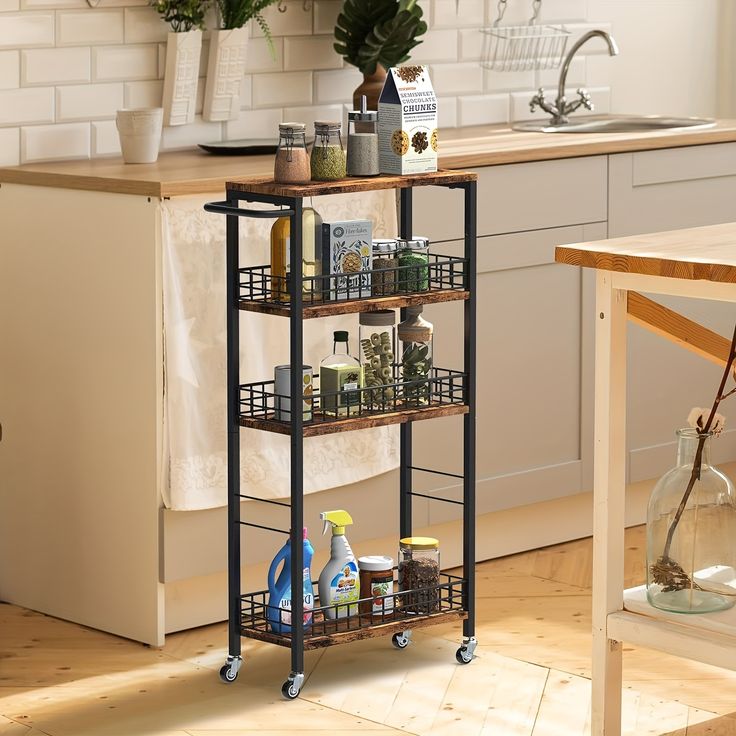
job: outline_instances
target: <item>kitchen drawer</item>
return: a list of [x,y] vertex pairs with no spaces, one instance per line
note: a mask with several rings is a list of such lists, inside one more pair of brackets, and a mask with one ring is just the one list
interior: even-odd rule
[[[478,168],[478,208],[477,219],[479,236],[517,232],[603,221],[607,220],[607,158],[602,156],[579,158]],[[432,187],[414,189],[414,233],[426,235],[433,241],[458,239],[462,237],[462,192],[458,191],[452,196]]]

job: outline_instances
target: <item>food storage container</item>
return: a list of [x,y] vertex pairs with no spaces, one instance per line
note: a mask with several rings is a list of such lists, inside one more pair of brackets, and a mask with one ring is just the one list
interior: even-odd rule
[[437,539],[428,537],[408,537],[400,540],[398,568],[398,578],[399,590],[407,593],[400,596],[400,604],[404,612],[418,614],[430,614],[439,610],[440,602],[438,586],[440,577],[440,560],[439,543]]
[[274,166],[274,181],[278,183],[291,184],[301,184],[310,182],[310,165],[306,147],[305,132],[305,124],[296,122],[279,123],[279,139]]
[[359,357],[363,370],[364,387],[372,390],[363,392],[363,402],[367,408],[384,408],[395,401],[395,389],[393,385],[396,380],[394,367],[396,335],[394,310],[379,310],[372,312],[360,313],[359,318],[359,331],[360,353]]
[[317,181],[333,181],[342,179],[346,177],[346,156],[342,143],[340,122],[320,122],[315,122],[315,138],[311,153],[311,178]]
[[414,236],[410,239],[398,239],[399,287],[402,292],[420,292],[429,290],[429,239],[419,236]]

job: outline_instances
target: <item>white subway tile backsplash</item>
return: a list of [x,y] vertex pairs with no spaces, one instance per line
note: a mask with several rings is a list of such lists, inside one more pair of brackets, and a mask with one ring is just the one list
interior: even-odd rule
[[73,85],[60,87],[56,90],[57,111],[57,119],[61,121],[89,120],[114,117],[117,110],[124,107],[124,87],[122,83],[107,83],[105,84]]
[[342,4],[341,0],[314,0],[314,7],[313,32],[316,34],[332,34],[339,14],[341,10]]
[[27,12],[20,14],[3,14],[0,23],[0,48],[23,48],[41,46],[51,46],[54,42],[54,13]]
[[504,123],[508,121],[510,96],[503,94],[487,95],[461,96],[458,101],[459,109],[459,125],[466,126]]
[[[432,0],[431,11],[431,24],[433,28],[452,27],[481,27],[485,21],[485,4],[483,0]],[[425,8],[427,4],[423,3]]]
[[[567,78],[567,84],[571,86],[586,84],[586,67],[588,59],[581,57],[575,57],[570,65]],[[535,88],[544,87],[551,91],[557,88],[560,73],[560,69],[549,69],[536,71],[536,80],[534,84]]]
[[431,64],[430,69],[432,83],[438,96],[445,94],[480,93],[483,89],[483,69],[476,63],[461,63]]
[[472,28],[470,29],[462,29],[458,31],[459,37],[459,60],[464,61],[469,61],[480,60],[482,55],[484,35],[479,28]]
[[0,0],[0,12],[11,12],[16,11],[20,9],[20,0]]
[[257,110],[241,112],[239,119],[225,123],[224,140],[254,139],[261,139],[276,140],[278,136],[278,126],[282,119],[282,111],[278,109],[270,109],[266,110]]
[[533,89],[535,86],[535,71],[502,72],[484,69],[484,90],[488,92],[493,92],[510,91],[522,89]]
[[20,55],[18,50],[8,50],[6,51],[0,51],[0,89],[13,89],[20,87]]
[[314,75],[315,96],[314,101],[319,104],[332,103],[351,103],[354,89],[361,84],[363,77],[356,67],[347,66],[343,69],[328,71],[317,71]]
[[344,106],[335,104],[337,105],[326,105],[299,107],[288,107],[284,109],[283,114],[285,120],[303,122],[306,126],[307,139],[314,136],[314,122],[319,120],[328,121],[344,121]]
[[22,51],[21,68],[21,81],[24,86],[62,84],[88,82],[90,78],[90,49],[83,47],[71,47],[69,48],[35,49]]
[[150,43],[166,41],[170,28],[151,7],[125,8],[124,29],[126,43]]
[[411,62],[422,63],[450,61],[458,61],[458,31],[454,29],[430,30],[420,38],[422,42],[412,50]]
[[333,50],[334,37],[326,36],[302,36],[284,39],[284,70],[316,70],[341,68],[343,64],[342,58]]
[[0,126],[36,123],[54,122],[54,89],[50,88],[24,88],[4,91],[0,91]]
[[71,159],[88,158],[90,154],[90,124],[85,122],[72,124],[34,126],[21,128],[21,163],[28,163],[61,159]]
[[202,120],[201,116],[197,115],[194,122],[190,124],[163,128],[163,147],[168,150],[194,146],[200,143],[210,143],[222,140],[222,124],[218,122],[206,122]]
[[158,47],[152,44],[142,45],[108,46],[97,47],[92,50],[92,58],[93,80],[98,81],[156,79],[158,75]]
[[[570,31],[570,35],[568,43],[568,48],[585,33],[591,30],[598,29],[611,32],[611,23],[566,23],[565,27]],[[601,38],[594,38],[589,41],[578,52],[581,56],[609,54],[606,42]]]
[[118,155],[121,151],[119,137],[115,121],[99,121],[91,123],[92,142],[92,156]]
[[312,72],[284,72],[271,74],[260,74],[255,76],[253,82],[253,106],[261,108],[268,107],[284,107],[290,105],[310,104],[312,100]]
[[[262,14],[269,26],[273,36],[312,35],[312,11],[304,9],[304,0],[285,0],[280,4],[286,7],[286,12],[280,12],[277,5],[272,5],[264,9]],[[251,22],[251,37],[257,37],[263,35],[258,24]]]
[[88,7],[86,0],[21,0],[21,9],[26,10],[53,9],[63,9],[84,8]]
[[123,43],[124,37],[124,18],[122,10],[102,10],[89,8],[85,11],[62,11],[57,13],[57,46],[78,46],[100,44],[116,44]]
[[273,38],[273,49],[268,43],[265,38],[260,37],[250,38],[247,51],[246,62],[246,71],[250,73],[273,72],[283,70],[284,58],[283,48],[284,38]]
[[550,4],[548,9],[543,2],[540,15],[540,19],[544,22],[554,23],[576,21],[585,21],[587,16],[587,0],[556,0]]
[[438,99],[438,125],[442,128],[454,128],[458,126],[457,107],[457,98],[451,97],[442,97]]
[[162,104],[163,86],[163,80],[156,80],[152,81],[142,81],[126,82],[124,86],[124,107],[129,108],[161,107]]
[[20,164],[20,128],[0,128],[0,166],[14,166]]

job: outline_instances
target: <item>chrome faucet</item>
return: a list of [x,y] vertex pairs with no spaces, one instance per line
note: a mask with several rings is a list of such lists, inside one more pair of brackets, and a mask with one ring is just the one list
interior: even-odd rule
[[530,102],[530,111],[534,112],[537,106],[552,116],[550,125],[563,125],[569,122],[567,116],[582,106],[591,111],[595,108],[588,92],[582,88],[577,89],[578,99],[568,103],[565,96],[566,80],[573,57],[582,46],[593,37],[599,36],[606,41],[610,56],[614,56],[619,54],[617,43],[611,35],[605,31],[597,29],[585,33],[571,48],[562,65],[559,80],[557,97],[553,105],[546,101],[544,88],[540,87],[537,93]]

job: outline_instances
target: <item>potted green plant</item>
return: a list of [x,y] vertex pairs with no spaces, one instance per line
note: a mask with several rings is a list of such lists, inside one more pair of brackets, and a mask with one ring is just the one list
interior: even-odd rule
[[215,0],[221,27],[211,32],[203,113],[204,120],[217,121],[237,119],[240,111],[240,90],[245,69],[249,30],[247,24],[250,19],[254,19],[264,34],[273,52],[273,45],[269,27],[262,13],[268,6],[274,4],[278,0]]
[[358,68],[364,76],[364,82],[354,91],[353,102],[355,109],[359,108],[361,95],[366,95],[369,109],[376,110],[379,96],[385,80],[387,69],[407,61],[410,57],[410,51],[422,42],[418,37],[426,33],[427,25],[422,19],[423,12],[417,0],[345,0],[342,10],[338,17],[334,33],[336,41],[333,47],[348,63]]
[[194,120],[199,65],[205,16],[207,11],[208,0],[152,0],[151,5],[162,18],[172,29],[168,34],[163,96],[164,124],[169,126],[186,124]]

